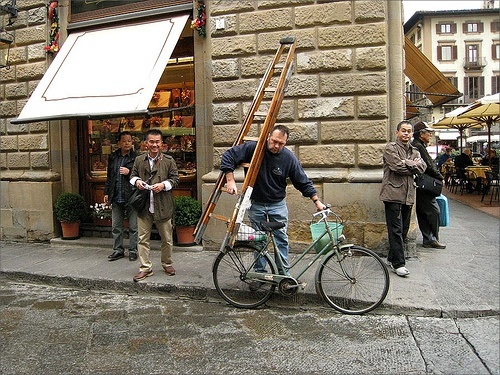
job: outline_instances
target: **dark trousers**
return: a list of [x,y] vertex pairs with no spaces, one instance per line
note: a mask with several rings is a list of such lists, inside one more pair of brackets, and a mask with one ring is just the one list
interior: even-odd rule
[[404,244],[404,240],[408,234],[410,223],[412,206],[394,202],[384,202],[385,208],[385,212],[389,243],[389,251],[387,259],[395,269],[405,265]]
[[439,233],[440,211],[436,198],[425,193],[418,189],[416,190],[416,210],[418,225],[423,237],[423,244],[428,244],[439,240]]

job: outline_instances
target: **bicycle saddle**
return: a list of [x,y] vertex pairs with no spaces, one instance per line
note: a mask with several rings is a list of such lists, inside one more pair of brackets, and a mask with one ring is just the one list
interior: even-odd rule
[[260,223],[260,224],[263,230],[268,231],[276,230],[285,227],[285,223],[281,222],[266,222],[264,221]]

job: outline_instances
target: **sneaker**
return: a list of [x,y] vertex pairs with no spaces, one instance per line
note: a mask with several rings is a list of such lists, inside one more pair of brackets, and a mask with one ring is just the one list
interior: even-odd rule
[[255,280],[253,280],[247,285],[249,285],[249,289],[251,292],[255,292],[256,291],[260,288],[263,283],[259,281]]
[[394,268],[391,264],[391,268],[393,272],[397,274],[397,275],[402,277],[406,276],[410,274],[409,270],[404,266],[398,267],[399,268]]
[[385,258],[383,260],[385,265],[388,267],[391,267],[392,269],[392,263],[389,261],[387,260],[389,259]]

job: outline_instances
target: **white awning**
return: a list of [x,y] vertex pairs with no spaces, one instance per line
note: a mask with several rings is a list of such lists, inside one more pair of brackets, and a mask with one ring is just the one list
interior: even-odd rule
[[158,83],[186,23],[188,15],[173,18],[160,21],[74,33],[69,36],[33,93],[17,119],[10,120],[14,123],[25,123],[46,120],[80,118],[100,118],[146,114],[148,106]]
[[[486,135],[480,135],[476,136],[472,136],[467,138],[467,143],[484,142],[488,142],[488,136]],[[499,142],[500,140],[500,135],[496,134],[498,135],[491,135],[491,141],[494,142]]]
[[458,132],[440,132],[438,137],[439,137],[440,140],[456,140],[460,135],[460,133]]

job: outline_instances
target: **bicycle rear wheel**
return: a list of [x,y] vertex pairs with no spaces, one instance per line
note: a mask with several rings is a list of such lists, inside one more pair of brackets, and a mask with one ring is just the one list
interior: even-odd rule
[[224,300],[236,307],[243,308],[255,308],[265,303],[271,296],[275,289],[275,285],[270,283],[260,283],[253,279],[247,279],[246,275],[248,271],[253,271],[253,267],[257,256],[262,257],[266,260],[268,272],[275,274],[276,272],[268,254],[260,255],[252,245],[241,244],[237,244],[231,249],[228,248],[225,252],[220,252],[214,262],[212,271],[214,284],[218,292]]
[[316,290],[329,305],[339,311],[346,314],[362,314],[377,308],[383,301],[388,293],[389,283],[389,275],[386,267],[378,255],[371,250],[357,246],[341,249],[338,253],[332,252],[321,262],[316,274]]

